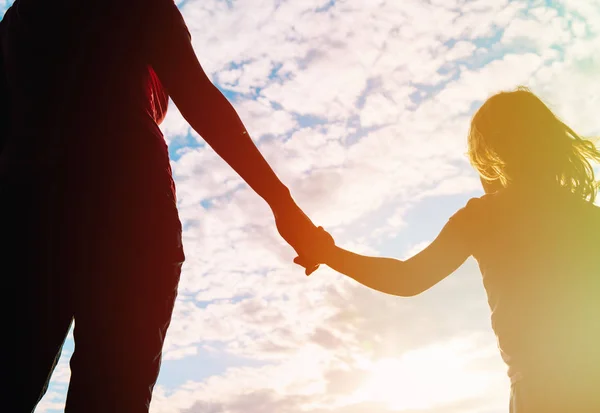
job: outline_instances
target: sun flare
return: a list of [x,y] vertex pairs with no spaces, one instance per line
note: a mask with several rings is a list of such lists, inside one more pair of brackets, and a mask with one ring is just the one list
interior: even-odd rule
[[420,409],[427,409],[480,395],[488,389],[490,377],[481,372],[475,371],[468,364],[474,354],[469,354],[453,345],[449,344],[444,346],[434,346],[410,352],[399,358],[383,358],[376,361],[369,367],[371,374],[356,395],[361,400],[383,403],[393,410]]

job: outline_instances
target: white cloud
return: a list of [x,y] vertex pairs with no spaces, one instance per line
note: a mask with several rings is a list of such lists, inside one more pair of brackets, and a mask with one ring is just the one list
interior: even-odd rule
[[65,406],[65,396],[63,392],[48,392],[43,399],[38,405],[35,411],[37,413],[48,413],[59,410],[59,411],[63,411]]
[[175,105],[170,101],[166,117],[161,124],[160,128],[164,135],[167,143],[171,143],[174,138],[186,136],[190,131],[191,129],[189,125],[185,120]]

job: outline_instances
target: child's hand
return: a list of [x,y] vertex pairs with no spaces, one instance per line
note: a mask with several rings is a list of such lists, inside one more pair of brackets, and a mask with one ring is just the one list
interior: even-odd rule
[[299,256],[294,259],[294,263],[304,267],[310,263],[319,263],[317,264],[326,263],[335,246],[335,242],[331,235],[321,227],[318,227],[317,237],[311,240],[314,244],[312,250],[314,254],[309,257]]

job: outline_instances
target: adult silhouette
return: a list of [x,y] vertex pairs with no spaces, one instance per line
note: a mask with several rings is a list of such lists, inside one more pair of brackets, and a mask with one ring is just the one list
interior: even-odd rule
[[[404,261],[388,258],[362,256],[334,246],[323,248],[315,259],[373,289],[398,296],[414,296],[429,289],[451,274],[471,255],[478,261],[491,312],[491,320],[502,358],[506,362],[511,383],[510,413],[600,413],[600,261],[597,254],[600,241],[600,208],[593,204],[599,190],[591,161],[600,162],[600,152],[591,141],[582,138],[558,118],[539,98],[525,87],[512,91],[499,93],[489,98],[473,117],[468,141],[471,164],[478,172],[486,194],[472,199],[450,218],[434,241],[421,252]],[[322,232],[323,240],[330,239],[329,234]]]
[[70,362],[71,376],[66,403],[66,412],[147,412],[159,370],[163,340],[171,318],[181,267],[185,257],[167,148],[158,126],[165,116],[169,96],[195,131],[271,206],[279,233],[302,255],[309,256],[317,246],[310,240],[316,229],[258,151],[232,106],[206,76],[193,50],[189,31],[173,0],[84,1],[78,0],[15,0],[0,23],[1,59],[1,132],[0,185],[2,293],[2,306],[8,332],[1,344],[6,359],[2,367],[2,410],[13,412],[31,412],[44,393],[71,323],[75,319],[75,350]]

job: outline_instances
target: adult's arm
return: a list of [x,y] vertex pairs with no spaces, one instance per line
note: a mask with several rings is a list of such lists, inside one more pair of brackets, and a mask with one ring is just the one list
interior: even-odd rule
[[151,46],[152,66],[175,104],[191,127],[235,170],[252,189],[268,203],[274,213],[278,230],[284,239],[301,255],[310,257],[311,251],[315,246],[312,241],[316,228],[310,220],[295,203],[288,189],[279,179],[257,148],[232,105],[212,83],[203,69],[192,46],[190,35],[179,11],[172,0],[152,0],[159,5],[156,10],[160,10],[155,19],[157,32],[152,38]]
[[156,33],[152,46],[152,65],[173,101],[191,127],[247,182],[249,186],[271,206],[290,203],[291,197],[288,189],[278,178],[252,141],[243,123],[233,107],[216,86],[211,82],[200,63],[192,46],[190,35],[176,6],[169,0],[169,7],[163,6],[163,15],[158,17],[166,21],[161,25],[156,25],[165,31]]

